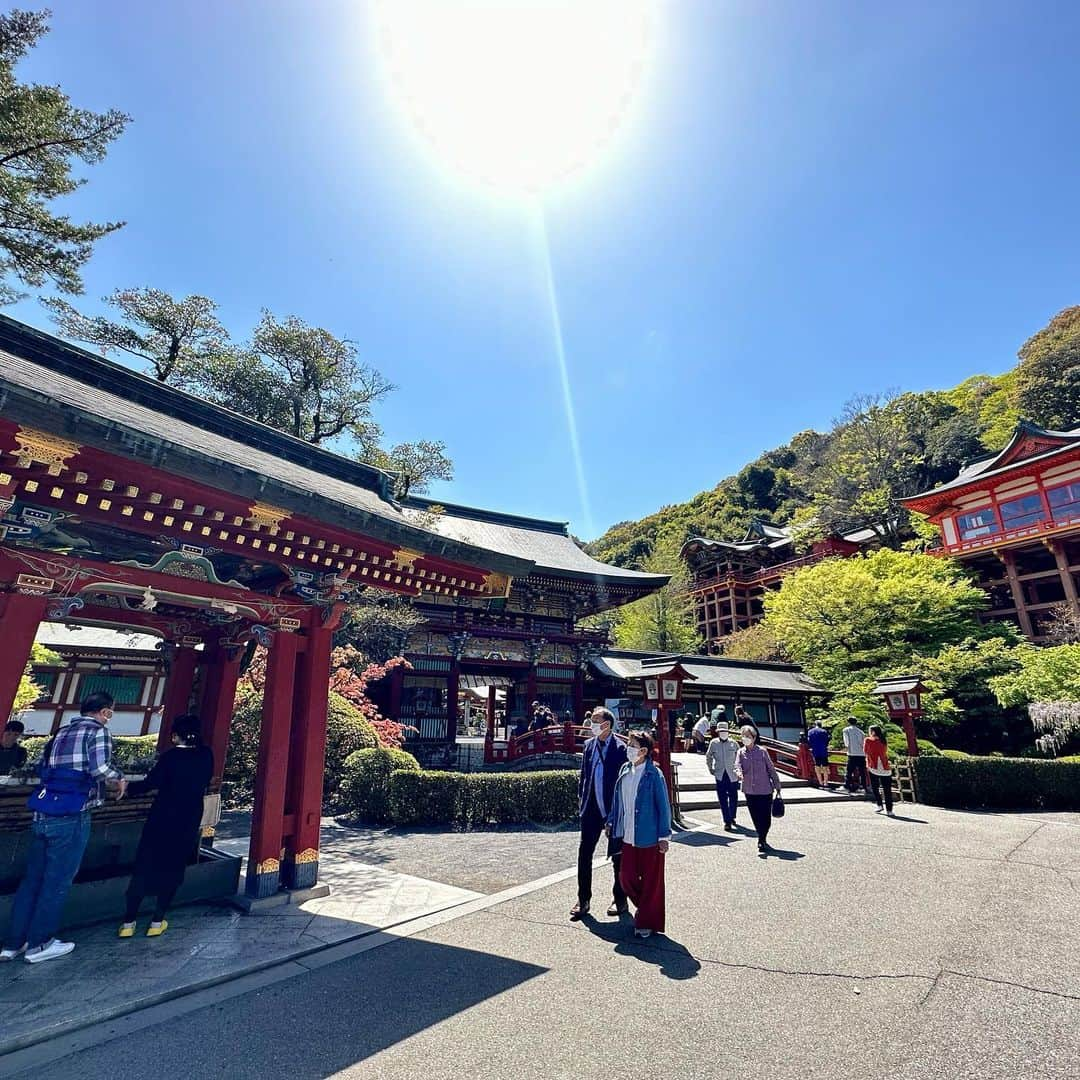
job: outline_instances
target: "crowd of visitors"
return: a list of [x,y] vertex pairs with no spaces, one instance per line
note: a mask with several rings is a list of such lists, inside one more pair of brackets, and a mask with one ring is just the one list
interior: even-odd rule
[[[32,812],[32,839],[25,874],[14,897],[10,922],[0,955],[0,962],[22,957],[32,965],[71,954],[76,944],[57,938],[63,910],[90,838],[91,811],[109,799],[157,792],[140,840],[119,938],[133,937],[138,909],[146,895],[154,896],[157,904],[146,936],[157,937],[167,929],[165,913],[183,879],[186,865],[197,848],[205,792],[213,770],[212,753],[201,744],[199,719],[191,714],[176,718],[173,728],[174,749],[163,754],[145,780],[129,783],[113,762],[113,742],[107,726],[113,715],[114,698],[106,692],[93,692],[82,701],[79,716],[63,727],[45,744],[39,768],[40,782],[26,804]],[[3,748],[23,750],[15,744],[23,731],[14,720],[5,727]],[[13,764],[22,765],[26,759],[23,753]]]

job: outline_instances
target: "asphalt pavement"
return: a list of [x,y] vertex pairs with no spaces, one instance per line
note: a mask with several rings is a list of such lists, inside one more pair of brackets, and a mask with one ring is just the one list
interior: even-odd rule
[[[859,1078],[1077,1080],[1080,1069],[1080,815],[968,814],[908,805],[892,820],[856,803],[791,807],[770,838],[778,854],[761,858],[749,833],[696,832],[674,846],[668,860],[668,933],[645,942],[633,940],[629,923],[603,918],[572,925],[566,917],[575,892],[570,876],[462,915],[237,995],[234,991],[193,1012],[159,1012],[138,1025],[101,1031],[102,1043],[50,1062],[48,1045],[6,1064],[40,1080],[106,1073],[155,1078],[256,1077],[488,1078],[623,1077]],[[598,897],[608,871],[596,870]]]

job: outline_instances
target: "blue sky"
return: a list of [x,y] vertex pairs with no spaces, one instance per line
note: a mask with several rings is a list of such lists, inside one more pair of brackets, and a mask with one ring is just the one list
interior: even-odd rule
[[[1019,345],[1061,307],[1080,302],[1080,217],[1077,213],[1080,6],[1067,3],[795,3],[682,0],[656,6],[652,57],[625,127],[585,173],[545,197],[543,209],[588,498],[583,506],[569,434],[536,219],[524,205],[497,197],[438,167],[388,97],[364,3],[255,0],[153,4],[53,0],[53,32],[23,69],[25,77],[62,84],[80,106],[125,108],[136,120],[70,205],[72,215],[127,219],[126,229],[102,241],[86,273],[86,308],[117,286],[145,285],[214,297],[234,334],[244,336],[264,307],[314,322],[357,342],[364,356],[401,387],[377,414],[391,439],[443,438],[456,464],[457,478],[434,491],[439,498],[563,520],[583,537],[701,491],[799,430],[826,427],[848,397],[863,391],[947,387],[976,372],[1009,368]],[[29,300],[8,312],[47,328],[45,312]]]

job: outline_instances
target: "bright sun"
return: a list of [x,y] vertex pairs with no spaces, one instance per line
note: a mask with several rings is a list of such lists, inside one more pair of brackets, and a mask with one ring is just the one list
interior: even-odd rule
[[417,129],[445,163],[473,179],[506,192],[532,194],[543,192],[589,164],[625,122],[643,75],[651,38],[648,0],[383,0],[375,6],[380,47],[393,92]]

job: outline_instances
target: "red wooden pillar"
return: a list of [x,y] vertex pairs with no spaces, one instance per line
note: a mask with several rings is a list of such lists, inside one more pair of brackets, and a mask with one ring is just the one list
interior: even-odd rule
[[214,645],[209,654],[205,674],[201,707],[202,735],[204,743],[211,748],[214,756],[214,769],[211,785],[215,791],[220,787],[224,769],[240,667],[240,652]]
[[282,869],[283,884],[294,889],[311,888],[318,880],[319,853],[327,724],[327,709],[333,629],[315,624],[309,631],[297,669],[289,767],[289,782],[286,794],[285,817],[292,824],[285,839]]
[[252,829],[246,873],[245,892],[249,898],[259,899],[274,895],[278,891],[282,845],[286,779],[299,638],[294,633],[280,632],[274,634],[268,653],[253,808]]
[[0,618],[2,622],[2,647],[0,651],[0,725],[6,722],[10,715],[21,678],[30,659],[36,632],[45,614],[47,598],[43,596],[30,596],[17,593],[11,593],[0,597]]
[[177,647],[171,663],[166,685],[157,744],[158,753],[162,753],[170,747],[173,722],[176,716],[189,712],[194,683],[197,654],[192,647]]
[[496,705],[496,688],[493,684],[488,687],[488,693],[486,715],[486,738],[494,739],[495,733]]

